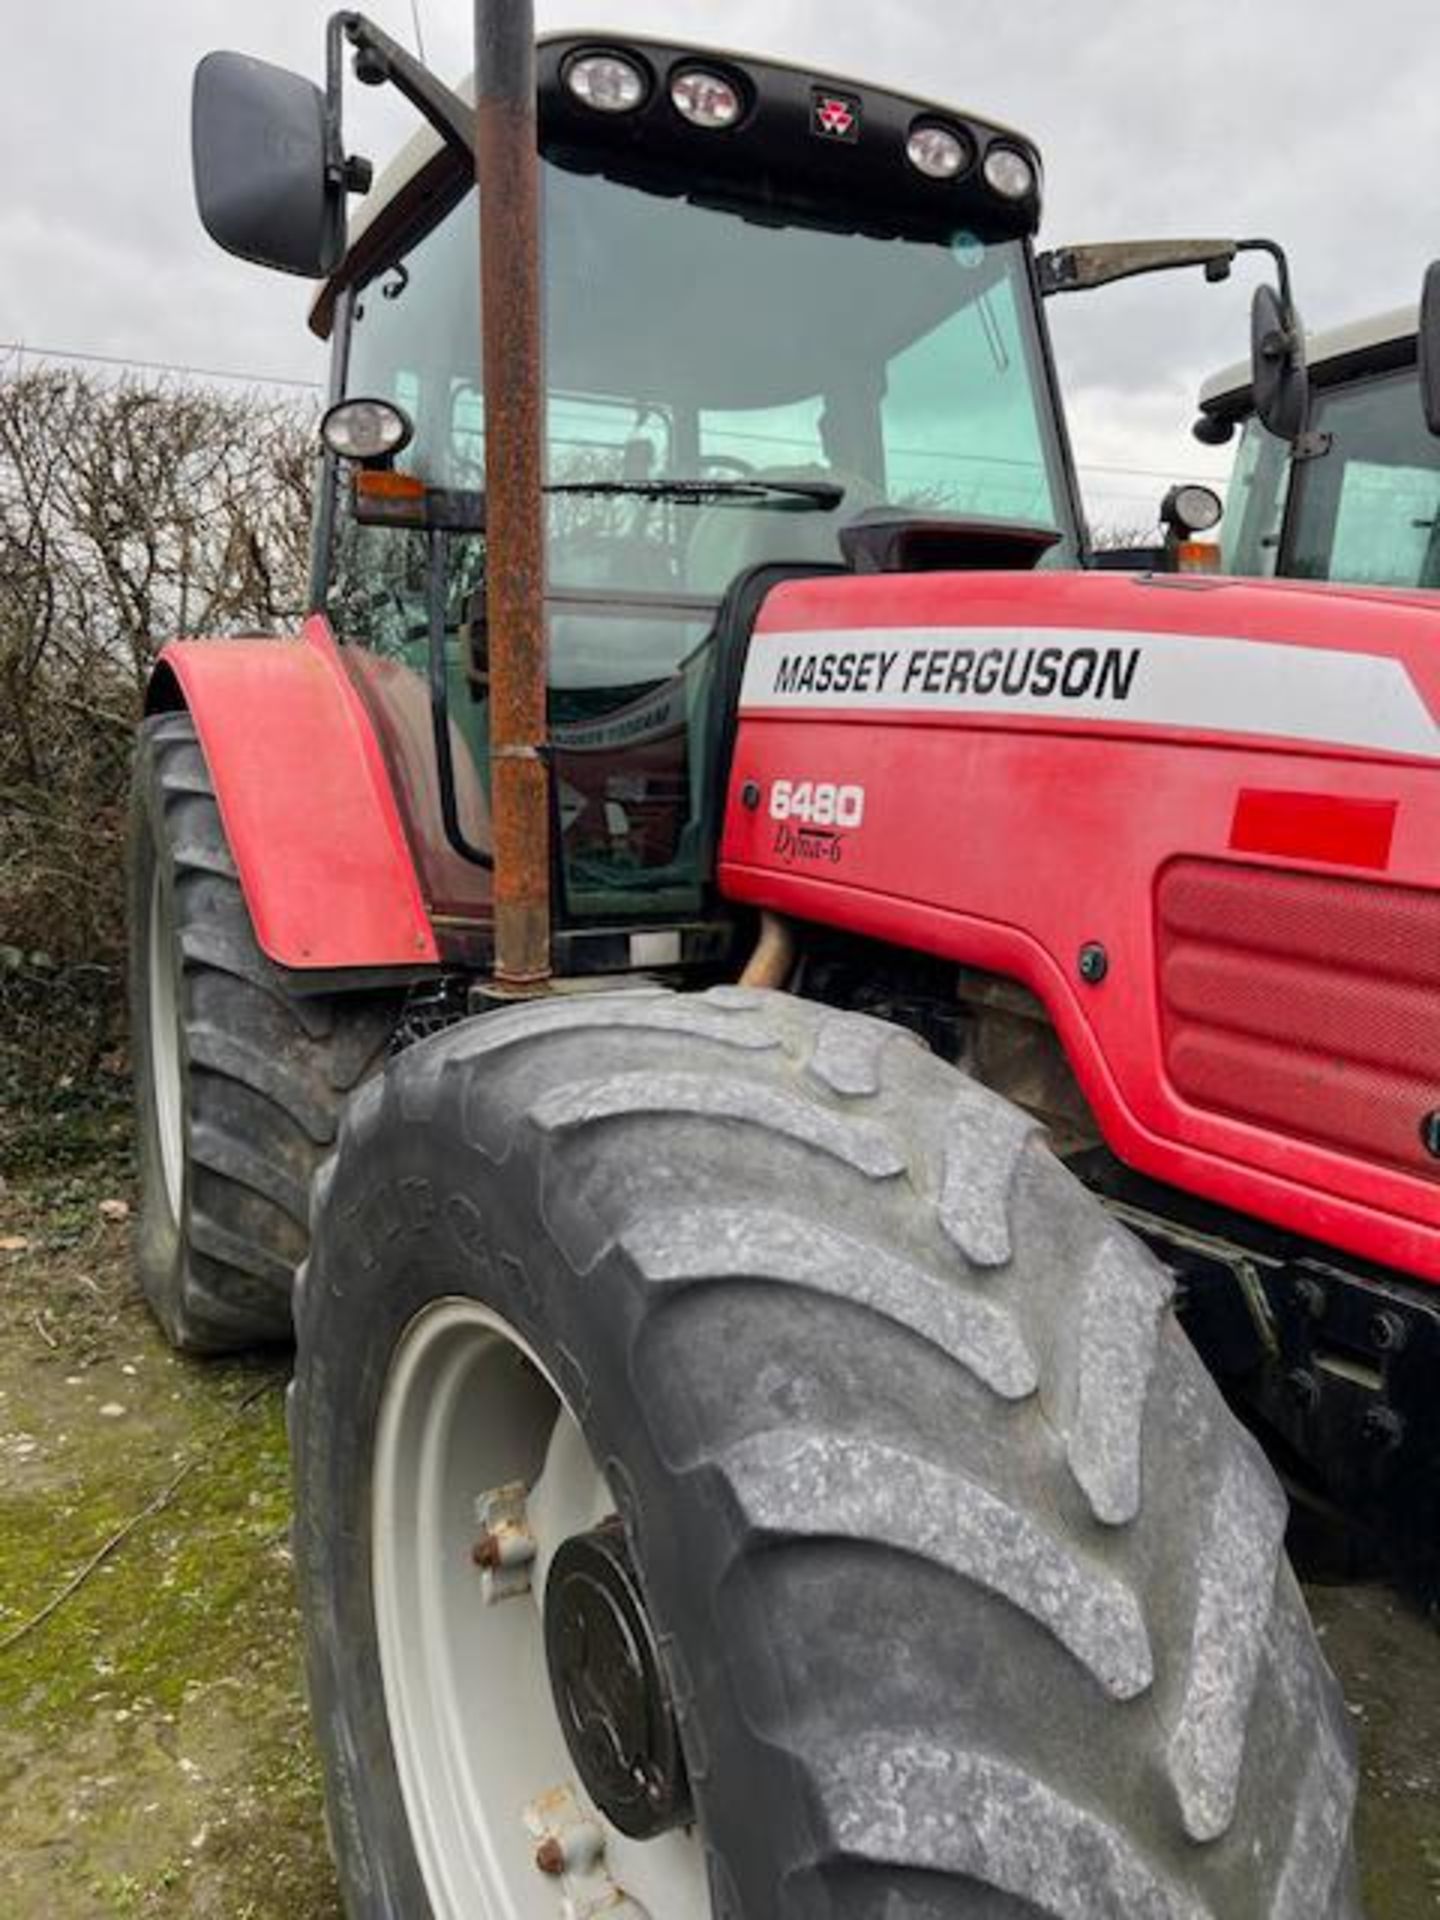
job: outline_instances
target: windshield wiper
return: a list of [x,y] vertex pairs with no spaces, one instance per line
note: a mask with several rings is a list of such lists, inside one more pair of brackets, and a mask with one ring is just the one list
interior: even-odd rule
[[685,479],[629,480],[600,480],[549,483],[543,491],[556,494],[621,495],[674,499],[689,502],[702,502],[714,499],[744,499],[764,501],[776,495],[825,510],[835,509],[845,498],[845,488],[836,482],[753,478],[729,480]]

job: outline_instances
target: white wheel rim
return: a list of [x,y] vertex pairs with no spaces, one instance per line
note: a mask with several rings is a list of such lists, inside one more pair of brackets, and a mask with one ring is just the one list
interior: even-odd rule
[[[533,1351],[502,1319],[473,1300],[454,1298],[433,1302],[410,1323],[394,1354],[381,1399],[372,1482],[372,1572],[379,1655],[390,1736],[413,1843],[435,1920],[545,1920],[603,1911],[624,1920],[710,1920],[702,1845],[693,1827],[639,1842],[620,1833],[588,1800],[569,1755],[550,1689],[543,1635],[544,1587],[550,1561],[562,1541],[613,1514],[614,1504],[578,1423]],[[487,1603],[471,1553],[480,1529],[476,1500],[514,1482],[528,1489],[523,1515],[536,1544],[529,1591]],[[552,1828],[541,1809],[563,1806],[600,1829],[604,1844],[601,1860],[573,1875],[547,1875],[536,1864],[537,1845]]]
[[182,1206],[184,1155],[184,1108],[179,1039],[179,1000],[171,936],[164,912],[160,877],[157,869],[151,883],[148,938],[149,1048],[153,1100],[164,1183],[172,1217],[179,1221]]

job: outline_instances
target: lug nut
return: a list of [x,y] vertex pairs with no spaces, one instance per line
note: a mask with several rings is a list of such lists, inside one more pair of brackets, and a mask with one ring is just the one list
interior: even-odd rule
[[551,1834],[542,1839],[536,1849],[535,1865],[543,1874],[553,1876],[590,1870],[605,1852],[604,1833],[594,1822],[582,1819],[564,1828],[560,1835]]
[[475,1565],[486,1570],[523,1566],[534,1560],[537,1547],[532,1536],[523,1528],[503,1524],[498,1527],[483,1531],[472,1546],[471,1556]]
[[547,1836],[538,1846],[535,1855],[535,1864],[540,1872],[549,1876],[558,1876],[564,1873],[565,1865],[565,1853],[558,1840],[552,1836]]

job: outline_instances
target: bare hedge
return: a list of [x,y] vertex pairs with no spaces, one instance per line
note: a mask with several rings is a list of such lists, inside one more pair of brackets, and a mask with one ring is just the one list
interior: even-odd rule
[[305,600],[314,438],[309,410],[262,398],[177,387],[105,382],[80,373],[41,370],[0,378],[0,1103],[43,1101],[86,1080],[123,1039],[123,877],[127,779],[134,730],[154,654],[172,636],[293,628]]

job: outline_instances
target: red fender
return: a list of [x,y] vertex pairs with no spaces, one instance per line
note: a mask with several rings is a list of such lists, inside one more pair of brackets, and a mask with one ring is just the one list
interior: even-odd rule
[[271,961],[294,971],[416,967],[439,962],[438,950],[386,766],[369,717],[345,671],[327,623],[318,616],[307,621],[296,640],[243,639],[174,642],[163,648],[151,690],[152,709],[169,670],[194,720],[258,942]]

